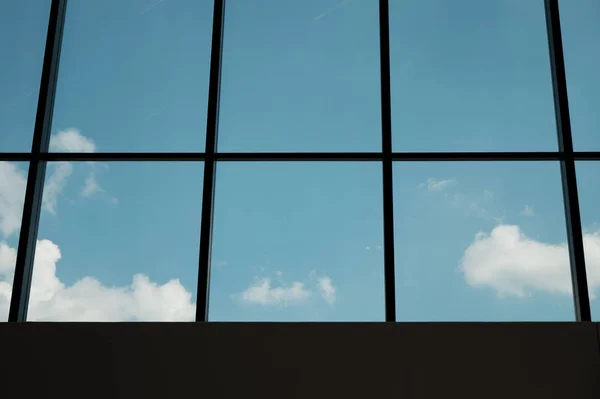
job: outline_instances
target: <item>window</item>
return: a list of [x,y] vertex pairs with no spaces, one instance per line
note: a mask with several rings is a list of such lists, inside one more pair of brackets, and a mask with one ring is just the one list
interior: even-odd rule
[[600,37],[600,26],[598,22],[600,15],[600,5],[597,1],[591,0],[565,1],[559,1],[563,38],[571,120],[573,132],[573,138],[575,149],[581,151],[600,150],[600,116],[597,111],[600,107],[600,78],[597,72],[600,67],[600,48],[598,44]]
[[203,152],[206,117],[212,10],[212,2],[192,0],[174,1],[142,0],[134,1],[104,0],[100,1],[69,1],[64,30],[53,124],[53,133],[72,128],[78,129],[95,142],[102,151],[113,152],[126,151]]
[[481,0],[409,0],[405,1],[390,1],[390,43],[394,151],[553,151],[557,149],[554,122],[553,101],[543,1]]
[[226,163],[218,165],[212,257],[212,272],[209,320],[237,321],[241,320],[276,321],[384,321],[382,232],[381,167],[376,163],[309,163],[254,163]]
[[583,229],[583,241],[585,252],[585,257],[589,294],[591,301],[592,318],[596,321],[600,319],[600,299],[598,299],[600,292],[600,215],[598,207],[598,200],[600,193],[598,189],[598,178],[599,166],[597,162],[579,162],[577,165],[577,180],[579,188],[581,209],[581,217]]
[[3,4],[0,16],[0,50],[2,54],[2,61],[0,65],[0,141],[1,151],[25,152],[30,151],[37,104],[48,22],[50,0],[25,0],[16,2],[8,2]]
[[149,162],[143,163],[113,163],[53,162],[48,164],[28,315],[31,321],[193,321],[195,316],[199,230],[202,182],[202,165],[190,163]]
[[52,0],[23,5],[10,3],[0,17],[0,49],[10,56],[0,69],[0,171],[0,320],[23,321],[561,321],[597,319],[596,213],[595,168],[600,156],[594,150],[599,127],[594,111],[599,89],[594,72],[597,4],[591,1],[562,2],[559,16],[558,0],[535,1],[417,0],[398,1],[306,0],[184,0],[76,1]]
[[226,5],[224,34],[219,139],[219,150],[244,152],[255,151],[268,152],[329,151],[378,151],[381,147],[381,115],[380,100],[378,16],[377,2],[367,1],[311,0],[307,1],[285,0],[227,0]]
[[12,285],[15,268],[23,206],[28,169],[26,164],[18,162],[12,162],[0,161],[0,322],[7,321],[12,292]]
[[558,162],[460,162],[410,163],[396,163],[394,170],[395,240],[396,253],[397,317],[399,321],[569,321],[574,319],[571,292],[570,267]]

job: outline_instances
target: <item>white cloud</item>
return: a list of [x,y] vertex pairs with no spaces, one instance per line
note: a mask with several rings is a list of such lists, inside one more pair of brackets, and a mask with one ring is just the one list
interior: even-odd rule
[[73,166],[68,162],[59,162],[55,164],[51,164],[51,166],[54,170],[44,186],[42,202],[43,209],[53,214],[56,214],[56,210],[58,198],[66,186],[68,178],[73,173]]
[[[73,164],[69,162],[60,162],[56,163],[51,163],[50,167],[53,171],[45,184],[43,198],[43,209],[55,215],[58,199],[66,186],[69,178],[73,172]],[[96,146],[93,140],[82,135],[78,129],[71,128],[69,129],[60,131],[51,137],[50,142],[50,150],[55,152],[88,153],[96,152]],[[84,186],[81,191],[81,195],[85,197],[89,197],[98,192],[104,191],[97,180],[93,168],[85,179]],[[89,162],[89,167],[94,168],[95,163]]]
[[271,280],[268,278],[263,278],[256,281],[240,294],[241,300],[246,303],[263,305],[266,306],[279,305],[284,306],[302,303],[311,296],[311,292],[306,289],[303,283],[297,281],[288,286],[283,285],[276,287],[271,287]]
[[16,256],[17,252],[15,248],[10,247],[9,245],[4,242],[0,242],[0,281],[10,279],[12,282],[12,275],[14,272],[14,267],[16,260]]
[[[193,320],[196,306],[191,302],[191,293],[186,290],[177,279],[160,285],[150,281],[148,277],[142,274],[136,274],[131,284],[123,287],[107,286],[92,277],[85,277],[70,286],[61,282],[56,273],[57,263],[61,257],[61,253],[57,245],[48,240],[42,240],[37,242],[29,310],[29,320],[82,321],[113,321],[142,320],[146,321]],[[7,238],[16,232],[20,225],[26,181],[26,177],[16,164],[0,161],[0,234]],[[10,301],[16,256],[16,249],[11,247],[5,241],[0,241],[0,320],[6,320]],[[67,162],[58,162],[45,185],[43,204],[45,210],[55,212],[57,199],[72,172],[72,165]],[[61,148],[69,148],[74,151],[87,151],[92,149],[86,140],[73,139],[73,134],[60,136]]]
[[336,288],[333,286],[331,277],[320,277],[317,281],[319,291],[324,299],[332,306],[336,299]]
[[19,229],[21,222],[24,198],[26,187],[26,174],[19,169],[16,164],[0,161],[0,232],[6,237],[11,235]]
[[433,178],[429,178],[426,182],[419,184],[420,189],[421,188],[425,188],[429,191],[441,191],[448,187],[449,186],[455,183],[456,181],[455,179],[439,180]]
[[[2,161],[0,161],[0,233],[5,237],[12,235],[19,229],[21,221],[24,199],[26,188],[26,173],[19,168],[18,164]],[[51,163],[48,167],[48,172],[49,176],[44,187],[42,205],[42,209],[53,214],[56,214],[58,199],[67,184],[69,178],[73,172],[73,165],[68,162]],[[97,181],[93,170],[85,180],[85,184],[81,193],[85,196],[90,196],[97,192],[104,191]],[[113,201],[116,205],[117,199],[113,197]]]
[[93,140],[82,135],[78,129],[71,128],[69,129],[60,131],[51,137],[50,142],[50,150],[54,152],[89,153],[96,152],[96,147]]
[[89,197],[98,192],[100,192],[104,191],[100,185],[99,185],[93,172],[91,172],[86,178],[84,185],[84,187],[81,192],[81,195],[85,197]]
[[[476,287],[491,287],[500,296],[512,296],[523,297],[532,294],[536,291],[561,294],[570,294],[572,290],[568,249],[566,243],[554,244],[544,243],[530,238],[523,234],[518,226],[510,225],[501,225],[496,227],[489,233],[478,233],[475,239],[465,251],[459,267],[469,285]],[[600,233],[585,233],[584,240],[589,289],[591,294],[600,287]]]
[[[130,286],[118,287],[104,285],[93,277],[85,277],[68,287],[56,275],[57,264],[61,257],[61,252],[58,246],[49,240],[40,240],[37,245],[28,315],[30,320],[77,321],[188,321],[194,320],[195,306],[191,300],[191,293],[186,290],[178,280],[171,280],[162,285],[158,285],[142,274],[136,274]],[[16,251],[5,243],[0,243],[0,320],[6,319],[11,292],[11,285],[16,255]]]
[[521,213],[522,215],[530,217],[534,216],[534,212],[533,207],[530,207],[527,203]]
[[308,279],[314,284],[314,289],[308,288],[304,282],[296,281],[289,285],[284,282],[282,271],[275,271],[274,273],[277,277],[277,283],[272,282],[271,278],[256,278],[255,282],[249,286],[246,290],[239,294],[235,294],[231,297],[240,299],[243,303],[267,306],[280,306],[297,305],[305,302],[314,295],[315,289],[331,306],[336,300],[336,289],[333,284],[331,277],[325,276],[318,277],[316,270],[312,270],[308,275]]

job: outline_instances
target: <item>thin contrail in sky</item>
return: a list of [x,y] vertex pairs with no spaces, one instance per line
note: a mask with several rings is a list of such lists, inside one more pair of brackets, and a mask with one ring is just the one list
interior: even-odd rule
[[144,14],[148,12],[158,5],[164,1],[165,0],[158,0],[151,3],[141,10],[140,14]]
[[350,2],[352,0],[342,0],[342,1],[332,8],[313,18],[313,21],[316,21],[322,18],[332,12],[336,10]]

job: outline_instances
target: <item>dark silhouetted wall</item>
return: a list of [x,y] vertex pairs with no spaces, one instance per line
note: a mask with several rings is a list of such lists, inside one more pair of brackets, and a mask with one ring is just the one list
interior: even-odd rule
[[484,323],[384,324],[332,324],[142,323],[109,324],[105,323],[64,324],[58,323],[5,324],[0,324],[0,335],[3,343],[0,362],[1,396],[5,398],[227,398],[483,398],[567,398],[571,399],[600,398],[600,339],[598,325],[593,323],[516,323],[488,324]]

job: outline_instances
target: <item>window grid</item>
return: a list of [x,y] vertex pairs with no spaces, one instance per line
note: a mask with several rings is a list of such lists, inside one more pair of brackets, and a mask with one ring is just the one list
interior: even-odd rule
[[0,153],[0,161],[29,161],[28,176],[9,315],[9,322],[26,322],[37,233],[39,222],[44,178],[47,161],[204,161],[204,172],[196,321],[208,321],[208,302],[210,275],[212,222],[213,218],[216,163],[221,162],[260,161],[349,161],[382,162],[383,176],[384,267],[386,322],[396,322],[393,205],[393,162],[478,161],[560,161],[576,321],[591,321],[590,302],[588,292],[578,194],[574,161],[600,160],[600,152],[577,152],[573,150],[559,12],[558,0],[545,0],[545,9],[559,151],[551,152],[392,152],[392,141],[389,27],[389,0],[379,0],[382,133],[382,150],[378,152],[326,152],[230,153],[217,151],[219,100],[225,4],[225,0],[214,0],[214,8],[205,152],[147,153],[116,152],[100,153],[48,153],[49,142],[67,0],[52,0],[31,153]]

